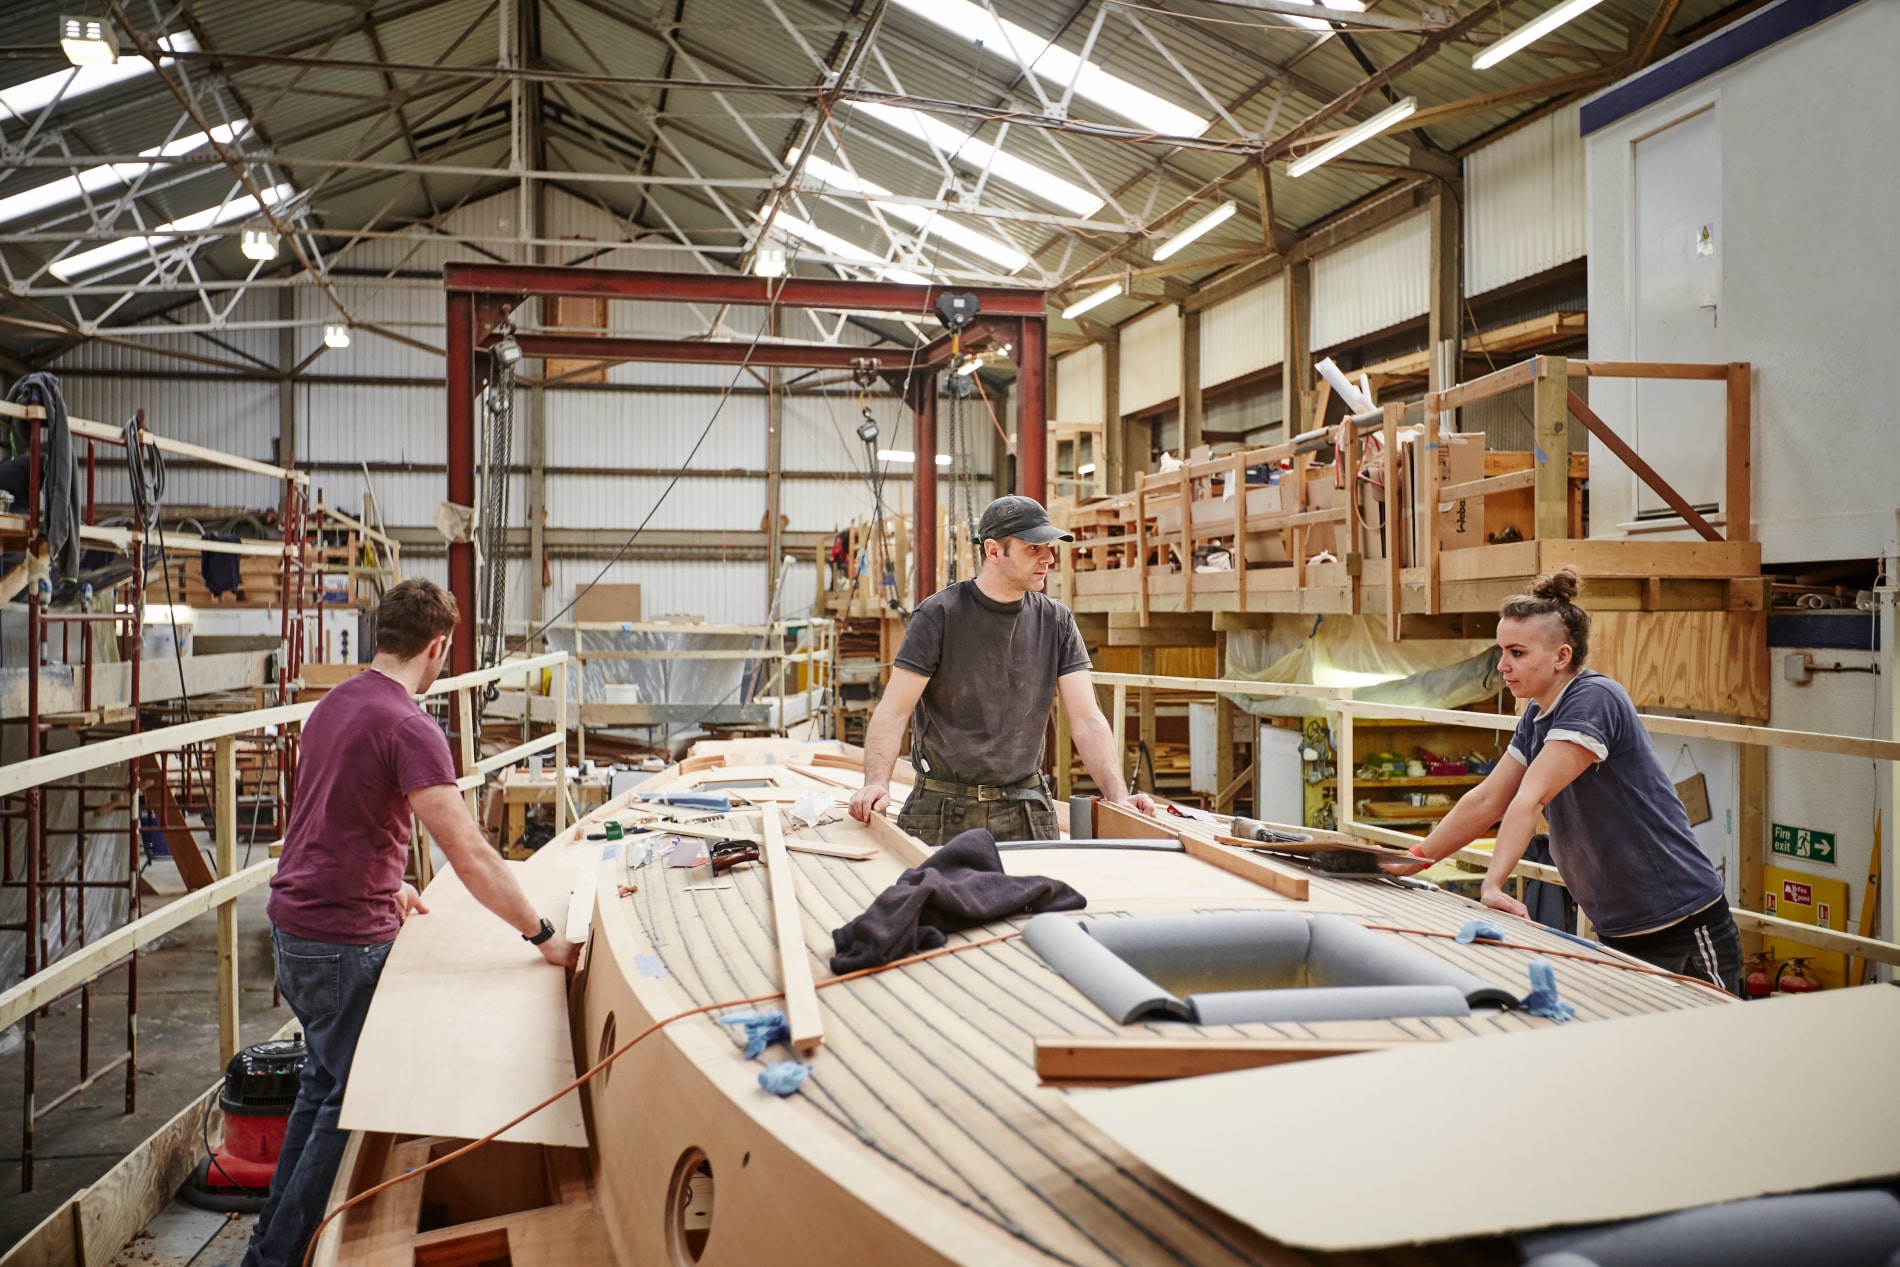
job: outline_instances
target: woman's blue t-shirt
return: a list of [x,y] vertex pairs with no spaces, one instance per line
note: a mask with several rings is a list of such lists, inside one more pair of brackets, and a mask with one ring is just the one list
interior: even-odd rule
[[1603,936],[1629,936],[1662,929],[1702,910],[1725,895],[1723,882],[1695,840],[1683,806],[1625,690],[1614,680],[1586,668],[1561,691],[1547,715],[1535,701],[1524,711],[1512,739],[1509,755],[1530,765],[1551,740],[1578,742],[1598,758],[1546,806],[1553,857],[1573,895]]

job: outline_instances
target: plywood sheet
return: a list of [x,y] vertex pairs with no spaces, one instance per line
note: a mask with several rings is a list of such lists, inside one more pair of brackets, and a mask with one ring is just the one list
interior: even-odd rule
[[[443,870],[423,895],[429,914],[410,916],[393,946],[357,1048],[339,1124],[345,1129],[468,1138],[480,1137],[550,1095],[575,1076],[564,974],[476,901],[451,870]],[[587,1147],[579,1097],[572,1093],[499,1137],[503,1140],[571,1147]],[[574,875],[572,867],[509,863],[535,909],[560,926],[566,922]]]
[[[1200,1198],[1285,1244],[1321,1250],[1369,1249],[1650,1215],[1712,1203],[1870,1179],[1900,1173],[1900,1085],[1892,1076],[1893,1053],[1900,1044],[1900,990],[1870,987],[1774,1001],[1582,1023],[1486,1039],[1480,1054],[1464,1043],[1433,1044],[1114,1090],[1071,1093],[1068,1103],[1133,1154]],[[1551,1107],[1588,1122],[1524,1165],[1511,1162],[1516,1132],[1494,1114],[1448,1112],[1433,1091],[1477,1084],[1490,1105]],[[1483,1200],[1378,1200],[1358,1178],[1457,1174],[1479,1187]],[[1760,1102],[1762,1069],[1807,1070],[1796,1108],[1775,1114],[1774,1147],[1759,1147],[1761,1119],[1735,1107]]]
[[1768,717],[1770,664],[1766,640],[1767,615],[1760,612],[1702,611],[1605,612],[1593,615],[1590,666],[1621,682],[1637,707],[1692,710],[1752,718]]

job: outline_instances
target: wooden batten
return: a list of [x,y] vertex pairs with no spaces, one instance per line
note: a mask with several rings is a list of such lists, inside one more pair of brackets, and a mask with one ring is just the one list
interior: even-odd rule
[[811,972],[811,954],[804,939],[794,867],[786,849],[779,807],[767,804],[761,811],[764,839],[764,857],[768,872],[779,961],[779,979],[793,1048],[808,1059],[824,1041],[824,1029]]
[[1076,1087],[1093,1086],[1104,1087],[1203,1075],[1389,1049],[1406,1044],[1390,1040],[1309,1040],[1206,1038],[1169,1039],[1144,1036],[1131,1038],[1039,1038],[1035,1040],[1036,1071],[1044,1085]]

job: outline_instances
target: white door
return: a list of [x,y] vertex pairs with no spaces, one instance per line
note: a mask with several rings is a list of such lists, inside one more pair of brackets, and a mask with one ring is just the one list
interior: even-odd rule
[[[1647,362],[1723,363],[1721,320],[1722,253],[1725,245],[1721,215],[1720,131],[1717,110],[1712,107],[1637,142],[1634,148],[1634,357]],[[1692,505],[1705,512],[1724,496],[1725,393],[1717,382],[1641,379],[1636,382],[1634,441],[1637,451]],[[1661,498],[1638,481],[1637,517],[1671,515]]]

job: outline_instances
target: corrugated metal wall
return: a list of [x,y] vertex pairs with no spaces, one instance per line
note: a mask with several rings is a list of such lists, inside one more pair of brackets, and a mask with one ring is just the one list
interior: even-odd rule
[[1055,359],[1055,422],[1100,423],[1106,421],[1106,399],[1105,382],[1106,350],[1102,344],[1092,343],[1081,349]]
[[1280,363],[1284,355],[1284,282],[1279,276],[1205,309],[1201,317],[1201,387],[1207,388]]
[[1181,389],[1181,344],[1179,307],[1165,305],[1121,327],[1120,386],[1120,408],[1123,414],[1131,414],[1179,397]]
[[1429,312],[1430,235],[1428,214],[1420,212],[1314,259],[1312,268],[1313,282],[1311,345],[1316,352],[1342,342],[1387,328]]
[[1585,166],[1577,104],[1532,122],[1465,158],[1465,293],[1478,295],[1585,256]]

